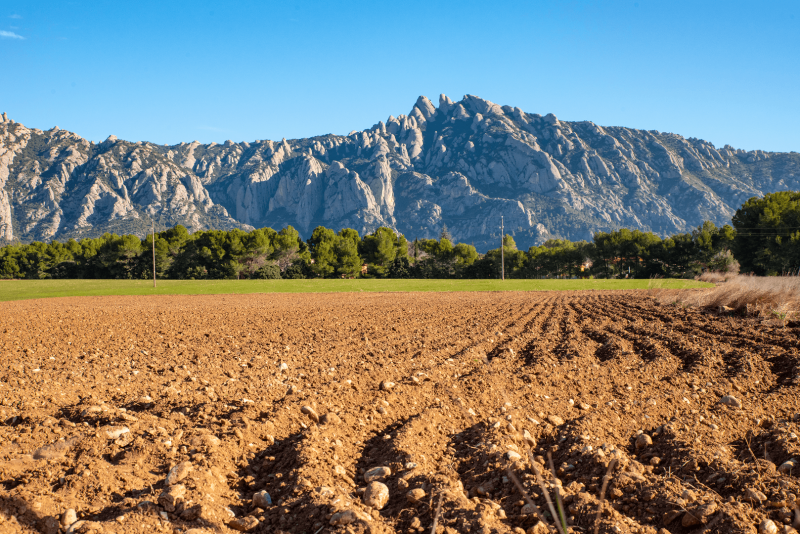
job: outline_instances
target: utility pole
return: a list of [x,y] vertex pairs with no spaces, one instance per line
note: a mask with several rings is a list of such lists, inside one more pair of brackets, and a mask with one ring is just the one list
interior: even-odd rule
[[154,221],[152,221],[152,246],[153,268],[153,287],[156,288],[156,270],[155,249],[155,238],[154,225]]
[[504,217],[505,216],[501,215],[501,280],[505,281],[504,280]]

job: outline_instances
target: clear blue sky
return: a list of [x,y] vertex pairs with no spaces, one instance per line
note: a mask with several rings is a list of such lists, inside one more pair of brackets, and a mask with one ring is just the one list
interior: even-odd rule
[[437,102],[441,92],[457,100],[467,93],[536,113],[555,113],[558,118],[673,132],[747,149],[800,152],[800,1],[552,1],[543,2],[473,1],[279,1],[206,2],[202,1],[1,1],[0,6],[0,110],[27,126],[47,129],[56,125],[98,142],[112,133],[123,139],[165,143],[294,138],[364,129],[389,116],[408,113],[420,93]]

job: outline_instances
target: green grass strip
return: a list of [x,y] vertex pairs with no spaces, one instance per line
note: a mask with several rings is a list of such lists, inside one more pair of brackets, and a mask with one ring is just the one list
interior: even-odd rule
[[698,287],[713,287],[709,284],[688,280],[668,279],[652,280],[612,279],[585,279],[567,280],[559,279],[537,280],[438,280],[358,279],[352,280],[330,279],[311,279],[307,280],[213,280],[192,281],[186,280],[163,280],[158,282],[158,287],[154,289],[151,281],[129,280],[0,280],[0,301],[6,301],[54,297],[126,295],[248,294],[255,293],[325,293],[348,292],[389,292],[522,291],[626,290],[643,289],[654,287],[674,289]]

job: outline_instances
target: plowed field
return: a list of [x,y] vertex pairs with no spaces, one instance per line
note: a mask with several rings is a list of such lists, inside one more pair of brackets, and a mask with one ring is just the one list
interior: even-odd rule
[[[439,532],[547,532],[508,477],[513,471],[541,510],[548,509],[531,464],[545,472],[545,485],[560,484],[573,532],[631,532],[755,532],[764,519],[771,519],[780,533],[791,520],[800,489],[800,452],[797,384],[799,328],[657,304],[645,292],[564,292],[560,293],[437,293],[74,298],[0,303],[0,532],[227,532],[237,530],[318,534],[332,532],[429,532],[436,518]],[[601,519],[595,521],[603,478],[614,461]],[[559,483],[543,465],[550,450]]]

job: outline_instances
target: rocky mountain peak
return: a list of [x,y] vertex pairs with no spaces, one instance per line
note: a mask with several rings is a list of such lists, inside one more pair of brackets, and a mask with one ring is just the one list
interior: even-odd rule
[[444,114],[448,114],[450,110],[454,107],[452,100],[444,94],[439,94],[439,106],[438,111]]
[[428,98],[420,95],[408,115],[391,116],[366,130],[294,140],[211,143],[194,142],[168,146],[120,141],[113,135],[97,146],[66,130],[33,131],[6,118],[0,124],[0,237],[6,241],[80,237],[111,231],[145,233],[152,217],[166,227],[180,222],[191,229],[292,225],[308,236],[317,224],[333,228],[351,227],[365,233],[385,224],[410,237],[437,237],[445,223],[455,239],[486,249],[496,245],[500,215],[520,248],[552,238],[589,239],[593,232],[629,227],[666,235],[689,230],[707,219],[725,225],[743,200],[777,190],[800,189],[800,155],[714,147],[712,143],[675,134],[596,125],[590,121],[562,122],[551,112],[543,116],[468,94],[455,102],[442,93],[437,110]]
[[[425,96],[420,96],[415,104],[414,109],[419,111],[422,116],[423,120],[427,120],[431,118],[436,112],[436,108],[430,100]],[[412,114],[414,112],[412,109]]]

